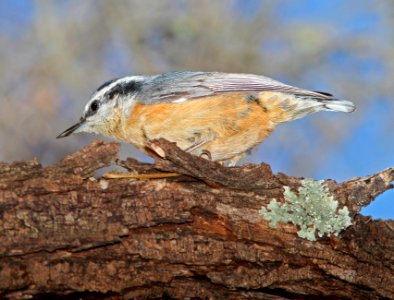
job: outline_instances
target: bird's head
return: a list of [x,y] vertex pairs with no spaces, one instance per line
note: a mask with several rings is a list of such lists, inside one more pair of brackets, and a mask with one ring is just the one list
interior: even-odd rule
[[116,129],[119,124],[120,118],[129,111],[135,101],[135,96],[145,78],[142,76],[129,76],[109,81],[101,85],[94,93],[86,105],[82,116],[79,122],[69,128],[57,136],[57,138],[63,138],[75,133],[85,132],[113,136]]

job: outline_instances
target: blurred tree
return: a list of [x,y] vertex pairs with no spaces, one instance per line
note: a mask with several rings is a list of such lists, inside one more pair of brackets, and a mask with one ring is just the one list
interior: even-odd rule
[[[206,0],[126,1],[14,1],[8,0],[0,3],[0,96],[2,108],[0,112],[0,160],[8,161],[38,157],[45,163],[50,163],[77,149],[93,137],[81,136],[59,141],[53,138],[78,118],[91,92],[105,80],[129,74],[152,73],[185,69],[193,70],[237,72],[264,74],[304,88],[325,90],[357,102],[359,110],[351,116],[338,114],[314,116],[282,127],[249,160],[275,162],[291,173],[307,176],[324,164],[324,158],[329,157],[350,139],[353,128],[369,121],[368,110],[379,99],[387,99],[392,93],[391,80],[394,70],[392,25],[394,9],[390,1],[371,2],[367,1],[296,1],[210,1]],[[393,118],[379,120],[387,123],[387,130],[392,128]],[[392,105],[387,105],[386,110],[393,110]],[[343,168],[353,167],[345,164]]]

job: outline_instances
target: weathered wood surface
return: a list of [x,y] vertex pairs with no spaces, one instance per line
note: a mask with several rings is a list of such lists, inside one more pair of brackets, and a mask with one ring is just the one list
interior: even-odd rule
[[193,297],[207,299],[394,299],[394,221],[372,220],[356,213],[364,206],[373,201],[376,196],[392,187],[394,169],[388,169],[371,176],[349,180],[343,183],[328,180],[327,184],[341,205],[347,205],[353,217],[353,225],[336,237],[329,237],[313,242],[298,238],[296,225],[282,224],[273,230],[258,214],[259,209],[272,199],[283,200],[283,185],[298,188],[301,179],[281,174],[273,174],[269,166],[264,164],[229,168],[186,153],[167,141],[161,140],[151,144],[152,154],[157,159],[154,165],[143,164],[131,159],[116,163],[140,173],[156,172],[160,170],[181,173],[180,177],[146,180],[93,178],[95,170],[108,165],[117,158],[119,144],[96,141],[53,166],[44,168],[35,160],[0,165],[0,297],[14,299],[59,296],[92,299],[115,299],[176,298]]

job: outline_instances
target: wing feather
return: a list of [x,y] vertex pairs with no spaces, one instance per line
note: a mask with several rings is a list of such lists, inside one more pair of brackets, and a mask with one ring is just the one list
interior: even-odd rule
[[151,104],[176,101],[181,98],[189,99],[193,99],[221,94],[229,92],[246,91],[252,92],[273,91],[293,94],[320,99],[334,99],[330,94],[311,91],[291,86],[264,76],[249,74],[223,73],[214,72],[176,72],[164,73],[156,76],[152,76],[151,79],[146,82],[137,95],[137,99],[143,103],[147,104]]

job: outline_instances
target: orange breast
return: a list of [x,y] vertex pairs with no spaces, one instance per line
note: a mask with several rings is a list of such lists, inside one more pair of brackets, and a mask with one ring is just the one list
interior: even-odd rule
[[245,93],[230,93],[217,96],[200,98],[177,103],[166,103],[145,105],[138,102],[133,108],[127,121],[127,128],[124,139],[142,149],[147,139],[151,140],[162,137],[175,142],[182,150],[201,144],[192,152],[198,155],[203,150],[208,150],[211,154],[213,160],[226,160],[244,153],[262,141],[273,129],[274,125],[270,118],[269,111],[256,99],[249,99]]

